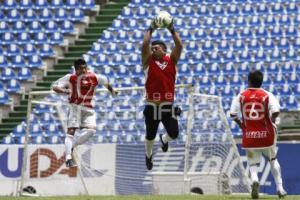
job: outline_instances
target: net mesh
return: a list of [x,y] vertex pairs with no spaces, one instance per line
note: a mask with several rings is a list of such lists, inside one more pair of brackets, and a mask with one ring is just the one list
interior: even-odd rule
[[[192,189],[199,188],[206,194],[215,193],[236,193],[249,192],[249,186],[234,143],[218,98],[202,95],[191,95],[192,101],[187,94],[191,92],[189,87],[176,88],[176,97],[175,104],[180,106],[183,112],[179,120],[180,136],[175,140],[170,142],[168,152],[161,152],[158,136],[153,149],[153,158],[154,166],[152,170],[148,171],[145,166],[145,149],[144,145],[145,129],[143,114],[144,104],[144,89],[140,88],[120,89],[118,97],[113,98],[106,92],[97,92],[95,99],[95,108],[97,115],[97,131],[95,135],[88,143],[78,146],[75,151],[77,159],[78,167],[70,170],[64,166],[64,141],[68,108],[67,97],[55,94],[46,94],[35,95],[32,101],[35,105],[31,114],[30,127],[39,126],[39,136],[31,127],[29,135],[29,143],[42,143],[38,145],[28,145],[27,164],[22,180],[24,187],[30,185],[36,188],[37,192],[43,195],[114,194],[128,195],[133,194],[179,194],[188,193]],[[165,134],[164,128],[161,123],[157,134]],[[81,131],[76,131],[77,137]],[[36,137],[43,138],[37,141]],[[56,187],[51,187],[52,182]]]

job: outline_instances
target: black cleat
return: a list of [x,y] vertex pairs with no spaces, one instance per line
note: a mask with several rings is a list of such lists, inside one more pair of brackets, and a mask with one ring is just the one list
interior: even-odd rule
[[66,159],[65,165],[66,163],[66,167],[70,168],[75,167],[77,167],[77,164],[72,160],[74,159],[68,159],[67,161]]
[[259,183],[257,182],[253,182],[252,187],[252,189],[251,193],[252,199],[258,199],[259,197]]
[[164,143],[162,139],[162,136],[164,135],[160,134],[159,136],[161,144],[161,148],[163,152],[167,152],[168,150],[168,142]]
[[287,197],[287,195],[286,191],[282,190],[284,191],[277,191],[277,192],[279,199],[283,199],[286,195]]
[[146,166],[148,170],[151,170],[153,167],[152,154],[149,159],[146,154],[145,158]]

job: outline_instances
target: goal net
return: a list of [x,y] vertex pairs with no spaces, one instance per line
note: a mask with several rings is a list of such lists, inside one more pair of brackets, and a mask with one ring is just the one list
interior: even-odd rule
[[[152,170],[148,171],[145,166],[145,128],[143,114],[144,104],[144,88],[118,88],[119,95],[113,98],[106,90],[97,90],[95,97],[95,108],[97,115],[97,132],[89,142],[75,148],[76,160],[78,167],[69,169],[65,167],[64,140],[67,127],[66,122],[69,106],[66,96],[59,95],[49,91],[31,92],[29,98],[29,104],[27,122],[27,130],[24,147],[22,175],[18,190],[21,194],[29,187],[33,187],[38,195],[113,195],[152,194],[186,194],[196,190],[208,194],[241,193],[249,192],[249,183],[225,116],[219,97],[193,93],[192,87],[180,84],[176,89],[176,96],[175,105],[181,106],[182,114],[178,119],[180,131],[179,138],[169,143],[169,152],[162,152],[157,136],[153,150],[153,158],[154,166]],[[161,123],[157,134],[165,134],[164,128]],[[80,135],[80,129],[75,134]]]

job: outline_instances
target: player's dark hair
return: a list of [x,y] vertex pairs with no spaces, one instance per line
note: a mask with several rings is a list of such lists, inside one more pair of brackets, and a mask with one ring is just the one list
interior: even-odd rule
[[263,73],[261,71],[257,70],[253,71],[251,71],[248,75],[248,81],[251,85],[251,87],[258,88],[260,88],[263,82]]
[[76,60],[75,59],[74,64],[75,70],[77,70],[80,66],[84,66],[85,65],[86,66],[87,65],[85,60],[81,58],[80,58]]
[[156,45],[160,45],[164,47],[163,48],[165,49],[165,52],[167,50],[167,46],[166,45],[163,41],[159,40],[156,40],[151,43],[152,46]]

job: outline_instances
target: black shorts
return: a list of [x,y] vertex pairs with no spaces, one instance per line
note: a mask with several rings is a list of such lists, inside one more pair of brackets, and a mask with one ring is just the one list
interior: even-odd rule
[[155,139],[157,133],[158,127],[160,122],[162,122],[168,134],[172,139],[176,139],[178,137],[179,131],[178,125],[178,121],[174,113],[174,108],[172,104],[162,105],[150,104],[146,104],[145,108],[143,112],[145,118],[146,132],[146,138],[147,140],[151,140]]

